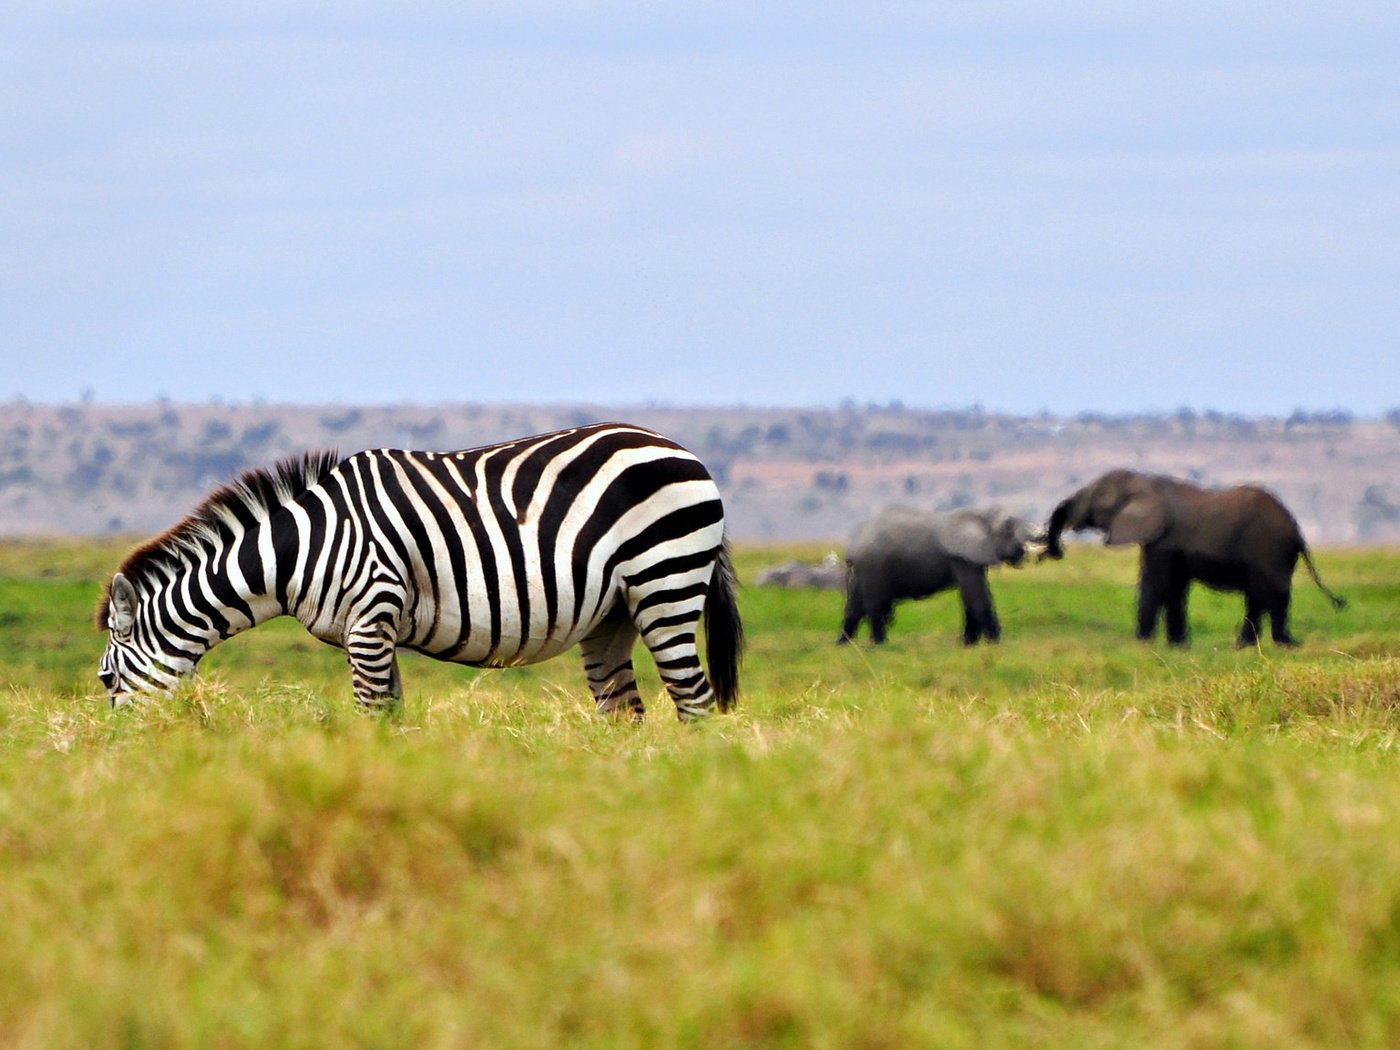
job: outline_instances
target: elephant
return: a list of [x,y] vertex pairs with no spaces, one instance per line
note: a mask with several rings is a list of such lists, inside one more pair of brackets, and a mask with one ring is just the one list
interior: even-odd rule
[[1108,545],[1139,544],[1141,553],[1136,637],[1150,640],[1164,611],[1168,644],[1180,646],[1188,641],[1187,601],[1190,582],[1197,580],[1216,590],[1244,592],[1245,616],[1238,638],[1238,647],[1257,645],[1264,615],[1269,617],[1273,642],[1289,647],[1298,644],[1288,629],[1292,576],[1300,554],[1314,581],[1338,610],[1346,601],[1325,587],[1295,518],[1274,494],[1253,484],[1211,490],[1168,476],[1119,469],[1107,472],[1057,504],[1048,522],[1043,557],[1063,558],[1063,531],[1102,530]]
[[762,570],[755,581],[757,586],[770,586],[787,588],[844,589],[847,571],[835,552],[831,552],[818,564],[805,563],[794,558]]
[[999,508],[977,509],[965,508],[942,514],[895,507],[882,511],[859,528],[846,548],[847,580],[844,620],[837,644],[853,641],[862,619],[869,621],[871,642],[878,644],[885,642],[897,600],[926,598],[956,585],[960,593],[964,611],[963,643],[970,646],[982,639],[997,643],[1002,633],[987,580],[987,568],[1004,563],[1018,566],[1025,559],[1028,544],[1038,540],[1038,529],[1022,519],[1006,514]]

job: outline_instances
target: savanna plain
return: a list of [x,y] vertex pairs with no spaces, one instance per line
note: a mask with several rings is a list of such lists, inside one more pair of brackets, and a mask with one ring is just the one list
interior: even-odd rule
[[[1134,553],[1075,546],[1064,561],[992,573],[1005,641],[964,650],[955,595],[902,606],[887,647],[835,646],[841,596],[745,586],[740,598],[749,638],[739,710],[683,727],[639,649],[639,674],[651,713],[641,726],[596,716],[575,654],[534,668],[483,672],[407,657],[403,712],[387,720],[355,713],[342,655],[280,620],[218,647],[177,694],[114,712],[98,694],[93,606],[124,545],[58,541],[0,543],[0,1045],[24,1047],[306,1046],[1307,1047],[1400,1045],[1400,551],[1320,550],[1318,563],[1350,607],[1336,613],[1300,570],[1295,582],[1296,649],[1234,649],[1239,597],[1193,592],[1191,647],[1178,651],[1132,639]],[[743,547],[736,553],[742,580],[789,555],[820,557],[820,549]]]

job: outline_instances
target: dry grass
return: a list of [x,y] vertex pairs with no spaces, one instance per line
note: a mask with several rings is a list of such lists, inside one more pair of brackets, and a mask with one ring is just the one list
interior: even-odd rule
[[[1389,1046],[1400,1042],[1400,709],[1395,555],[1332,555],[1326,569],[1354,606],[1338,618],[1299,594],[1303,650],[1236,653],[1229,645],[1233,602],[1196,601],[1197,644],[1188,653],[1157,651],[1128,639],[1131,565],[1099,552],[995,580],[1008,636],[1000,649],[961,650],[951,602],[907,608],[886,651],[833,647],[839,597],[748,591],[744,607],[753,642],[741,711],[698,727],[680,727],[660,702],[642,727],[599,721],[584,701],[581,673],[570,657],[525,673],[475,673],[414,660],[403,717],[384,723],[354,715],[339,657],[287,631],[260,629],[211,656],[211,675],[175,696],[115,714],[86,693],[100,640],[88,630],[51,653],[42,641],[83,608],[106,553],[75,548],[0,555],[10,670],[0,701],[0,974],[0,1044],[18,1046],[1076,1046]],[[749,570],[769,552],[743,552]]]

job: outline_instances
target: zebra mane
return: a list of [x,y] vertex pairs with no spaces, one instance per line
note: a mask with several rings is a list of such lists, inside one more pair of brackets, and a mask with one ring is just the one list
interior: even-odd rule
[[[183,519],[161,534],[129,553],[117,571],[135,584],[166,573],[183,562],[183,555],[227,537],[238,527],[247,528],[267,519],[278,509],[293,501],[323,480],[340,461],[338,451],[321,449],[282,459],[270,468],[254,468],[243,471],[232,481],[215,488]],[[110,603],[110,579],[98,606],[96,617],[98,629],[106,630]]]

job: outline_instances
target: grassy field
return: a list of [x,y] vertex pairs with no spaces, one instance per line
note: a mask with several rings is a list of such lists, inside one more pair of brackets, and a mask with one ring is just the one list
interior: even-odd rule
[[[1303,1047],[1400,1046],[1400,552],[1321,551],[1320,568],[1352,605],[1336,614],[1300,572],[1293,609],[1300,649],[1234,650],[1239,598],[1196,591],[1188,651],[1132,640],[1134,555],[1075,547],[1065,561],[993,576],[1006,638],[1000,646],[963,650],[953,596],[902,606],[888,647],[836,646],[839,595],[746,588],[741,599],[750,641],[740,710],[695,727],[679,726],[650,666],[638,664],[653,715],[640,727],[595,717],[576,656],[517,671],[480,672],[407,658],[402,717],[380,722],[354,713],[342,656],[281,621],[236,638],[203,661],[202,678],[174,696],[115,713],[94,694],[102,638],[91,625],[92,604],[121,547],[60,542],[0,545],[0,1045],[44,1047],[283,1046]],[[740,576],[752,580],[759,566],[802,551],[741,549]]]

